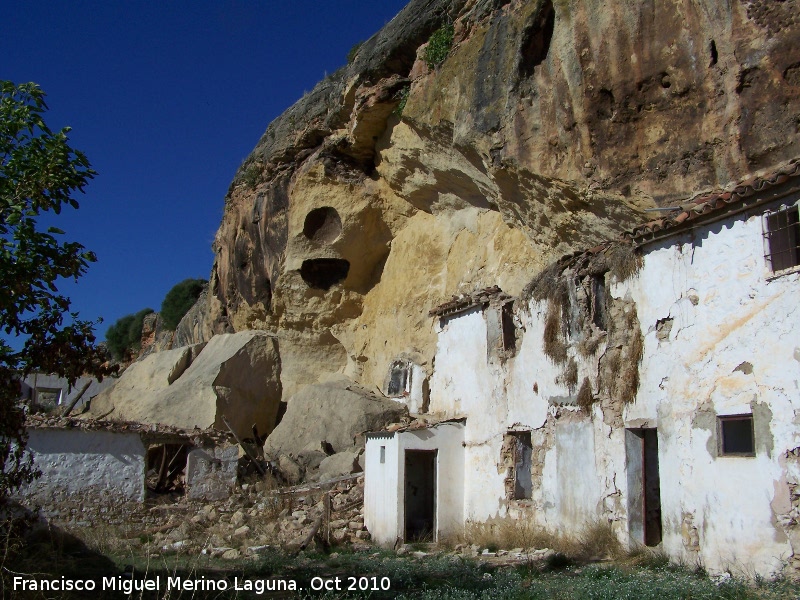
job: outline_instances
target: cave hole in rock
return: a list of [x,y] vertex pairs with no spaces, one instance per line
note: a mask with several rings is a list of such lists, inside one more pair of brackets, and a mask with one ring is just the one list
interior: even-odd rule
[[711,58],[709,66],[713,66],[717,64],[718,60],[718,52],[715,41],[711,39],[710,45],[710,49],[709,47]]
[[527,78],[533,75],[535,67],[541,64],[547,57],[554,32],[555,14],[552,1],[548,0],[541,9],[534,19],[531,25],[527,27],[523,34],[519,72],[521,78]]
[[303,234],[310,240],[320,243],[330,243],[336,240],[342,232],[342,221],[336,209],[329,207],[322,207],[311,210],[306,216],[303,229]]
[[349,261],[340,259],[319,258],[321,259],[311,259],[303,261],[300,272],[302,278],[310,288],[326,290],[347,278],[350,266]]

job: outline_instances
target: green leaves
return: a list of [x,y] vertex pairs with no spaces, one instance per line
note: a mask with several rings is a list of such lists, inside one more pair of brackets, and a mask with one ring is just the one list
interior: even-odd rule
[[130,314],[120,318],[109,328],[106,334],[106,339],[109,350],[115,358],[119,360],[126,359],[136,350],[140,347],[144,317],[154,312],[152,308],[146,308],[134,314]]
[[[70,300],[58,292],[58,281],[63,278],[78,279],[97,257],[78,243],[60,239],[66,233],[58,227],[40,228],[37,218],[48,212],[59,214],[64,206],[78,208],[74,193],[82,190],[96,174],[85,155],[69,146],[68,127],[54,133],[46,124],[43,115],[47,109],[44,92],[34,83],[16,85],[9,81],[0,81],[0,283],[0,331],[23,342],[22,350],[14,351],[6,342],[0,343],[0,503],[9,490],[29,480],[34,472],[21,451],[25,441],[23,412],[17,403],[18,379],[33,371],[58,374],[73,382],[84,373],[102,376],[109,373],[103,352],[94,346],[93,323],[80,320],[77,313],[70,312]],[[65,316],[72,322],[65,325]]]
[[172,287],[163,300],[160,313],[166,328],[171,330],[175,329],[183,317],[195,303],[200,295],[207,285],[207,281],[203,279],[187,279]]
[[452,47],[454,36],[454,27],[451,23],[443,26],[432,34],[425,51],[425,60],[430,70],[432,70],[442,63],[448,55]]

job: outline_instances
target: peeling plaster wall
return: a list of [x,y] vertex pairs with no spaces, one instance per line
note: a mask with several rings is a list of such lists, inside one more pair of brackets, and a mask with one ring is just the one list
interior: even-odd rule
[[115,433],[103,431],[77,431],[32,428],[29,432],[28,448],[33,454],[36,467],[42,472],[42,476],[20,492],[20,496],[49,505],[57,503],[59,498],[74,500],[79,497],[95,503],[143,502],[145,493],[145,458],[146,450],[138,434]]
[[[607,280],[611,298],[635,308],[644,343],[636,400],[627,405],[600,388],[598,373],[608,340],[584,358],[571,343],[567,356],[576,362],[579,382],[589,378],[594,403],[583,409],[577,405],[577,390],[563,382],[564,365],[555,365],[542,351],[547,304],[533,301],[516,314],[523,336],[516,356],[504,361],[486,359],[486,319],[479,307],[440,321],[434,372],[431,381],[431,413],[466,417],[465,518],[479,521],[508,514],[554,529],[579,529],[584,522],[609,521],[623,540],[628,540],[625,428],[657,428],[664,550],[675,559],[701,563],[713,571],[731,570],[769,575],[794,562],[792,544],[800,541],[800,468],[796,467],[800,436],[800,317],[797,299],[800,271],[771,274],[764,258],[761,215],[738,215],[644,247],[644,268],[624,283]],[[501,438],[508,430],[531,431],[533,446],[533,497],[528,501],[509,501],[505,496]],[[753,414],[756,451],[755,457],[721,457],[718,450],[717,416]]]
[[[800,445],[798,424],[800,364],[795,358],[800,338],[800,313],[797,300],[800,275],[796,272],[773,277],[763,257],[762,217],[757,213],[712,224],[647,248],[644,270],[630,282],[611,287],[615,298],[628,294],[635,300],[645,339],[638,398],[625,412],[626,424],[642,418],[658,426],[664,547],[671,556],[701,560],[710,569],[744,568],[763,573],[774,572],[793,554],[781,517],[791,510],[785,463],[787,453]],[[754,414],[756,457],[718,457],[717,416]],[[668,336],[658,336],[658,322],[672,319]]]
[[464,436],[465,454],[465,495],[466,519],[482,521],[498,514],[498,504],[505,499],[505,470],[498,466],[505,431],[497,427],[507,421],[507,406],[504,385],[504,366],[499,362],[487,362],[487,326],[483,311],[479,306],[440,320],[435,369],[431,381],[431,414],[442,417],[473,416],[467,420]]

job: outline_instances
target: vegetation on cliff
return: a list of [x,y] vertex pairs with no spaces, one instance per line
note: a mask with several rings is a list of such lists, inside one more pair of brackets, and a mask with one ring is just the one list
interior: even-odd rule
[[173,331],[178,325],[183,316],[191,309],[195,302],[207,285],[207,281],[203,279],[186,279],[173,286],[166,295],[162,303],[160,313],[166,328]]
[[131,356],[133,352],[139,349],[141,342],[142,330],[144,318],[149,314],[155,312],[150,308],[145,308],[134,314],[129,314],[122,317],[115,322],[108,330],[106,334],[107,346],[113,357],[118,360],[123,360]]

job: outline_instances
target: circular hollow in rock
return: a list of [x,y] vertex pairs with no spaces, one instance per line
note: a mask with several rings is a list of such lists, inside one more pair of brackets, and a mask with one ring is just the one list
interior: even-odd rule
[[342,231],[342,224],[341,219],[336,209],[329,207],[320,207],[309,212],[306,217],[303,230],[304,235],[310,240],[321,243],[330,243],[337,239]]
[[321,259],[311,259],[303,261],[300,271],[301,277],[311,288],[327,290],[334,285],[346,279],[350,266],[349,260],[337,259],[319,258]]

